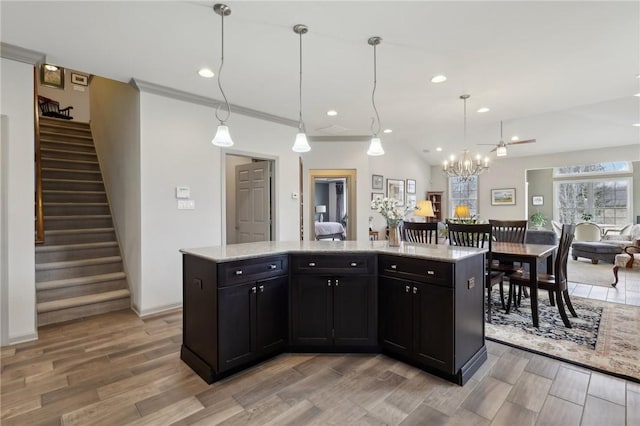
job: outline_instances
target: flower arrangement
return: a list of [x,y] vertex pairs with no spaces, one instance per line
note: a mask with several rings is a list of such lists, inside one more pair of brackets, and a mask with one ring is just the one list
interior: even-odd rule
[[385,218],[389,227],[397,227],[407,214],[413,208],[402,208],[398,206],[398,202],[396,199],[384,197],[386,198],[375,198],[371,203],[371,208],[375,210]]

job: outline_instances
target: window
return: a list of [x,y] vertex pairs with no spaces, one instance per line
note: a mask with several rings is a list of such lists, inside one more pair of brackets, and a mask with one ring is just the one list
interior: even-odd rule
[[597,223],[606,224],[622,225],[631,222],[631,192],[632,182],[631,178],[610,178],[605,180],[597,179],[586,179],[567,181],[554,181],[554,197],[557,201],[554,216],[562,223],[577,223],[585,220],[582,214],[591,215],[591,219]]
[[632,173],[632,166],[630,162],[624,161],[619,161],[617,162],[607,162],[583,165],[558,167],[554,168],[553,176],[556,177],[581,177],[591,175],[593,175]]
[[477,216],[478,212],[478,177],[475,176],[467,180],[464,180],[458,177],[451,177],[449,180],[449,204],[450,218],[455,218],[455,207],[459,205],[464,205],[469,206],[471,216]]

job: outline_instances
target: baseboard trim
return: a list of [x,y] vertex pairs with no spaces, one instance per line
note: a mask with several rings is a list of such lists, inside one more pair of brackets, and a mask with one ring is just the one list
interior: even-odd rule
[[151,309],[147,309],[142,311],[136,306],[132,305],[131,309],[141,318],[146,318],[155,315],[160,314],[164,314],[174,310],[177,311],[182,310],[183,307],[181,301],[180,303],[172,304]]
[[20,336],[12,337],[9,338],[7,344],[2,346],[7,346],[22,343],[38,340],[38,336],[37,331],[36,333],[32,333]]

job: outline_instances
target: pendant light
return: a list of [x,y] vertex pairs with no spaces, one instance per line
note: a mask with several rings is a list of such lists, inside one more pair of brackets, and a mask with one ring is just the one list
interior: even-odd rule
[[299,65],[299,127],[292,150],[299,153],[311,151],[311,148],[307,140],[303,121],[302,106],[302,35],[308,33],[308,27],[299,23],[292,28],[294,32],[299,35],[299,53],[300,51],[299,60],[300,58]]
[[[372,137],[367,154],[371,156],[379,156],[384,155],[384,150],[382,146],[380,138],[377,135],[381,128],[379,116],[375,103],[375,94],[377,82],[377,65],[376,46],[382,42],[382,37],[375,36],[368,39],[368,44],[373,46],[374,56],[374,75],[372,95],[372,103],[374,111],[376,115],[376,119],[372,119],[371,127]],[[373,130],[376,123],[377,127]]]
[[500,140],[496,148],[496,153],[497,157],[500,157],[507,156],[507,147],[503,139],[503,123],[501,119],[500,124]]
[[213,146],[228,147],[234,144],[231,138],[228,127],[224,124],[230,118],[230,105],[223,90],[221,83],[221,74],[224,63],[224,17],[231,14],[231,10],[226,4],[215,4],[213,7],[215,13],[221,16],[221,62],[218,73],[218,86],[226,104],[227,113],[225,120],[221,119],[219,114],[220,104],[216,108],[215,115],[219,122],[215,136],[212,141]]

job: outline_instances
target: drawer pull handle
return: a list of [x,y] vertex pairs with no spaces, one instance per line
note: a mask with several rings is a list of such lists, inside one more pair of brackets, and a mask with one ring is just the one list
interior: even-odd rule
[[256,294],[257,290],[257,289],[255,286],[251,288],[253,294]]
[[259,288],[259,289],[261,293],[264,292],[264,285],[260,285]]
[[394,264],[389,267],[394,270],[398,269],[397,268],[397,265]]
[[327,280],[327,284],[330,288],[331,284],[331,280],[329,280],[331,279]]
[[235,273],[236,276],[239,276],[243,274],[243,271],[241,270],[236,270]]
[[316,265],[316,263],[314,262],[309,262],[308,266],[311,267],[315,267]]
[[413,287],[413,294],[417,294],[418,289],[416,288],[418,287]]
[[432,270],[428,270],[427,273],[427,275],[435,275],[435,272]]
[[351,262],[350,265],[352,267],[356,267],[358,266],[356,262]]
[[406,293],[410,293],[410,286],[405,286],[405,291]]
[[275,270],[277,267],[278,266],[274,264],[270,264],[269,267],[270,270]]

